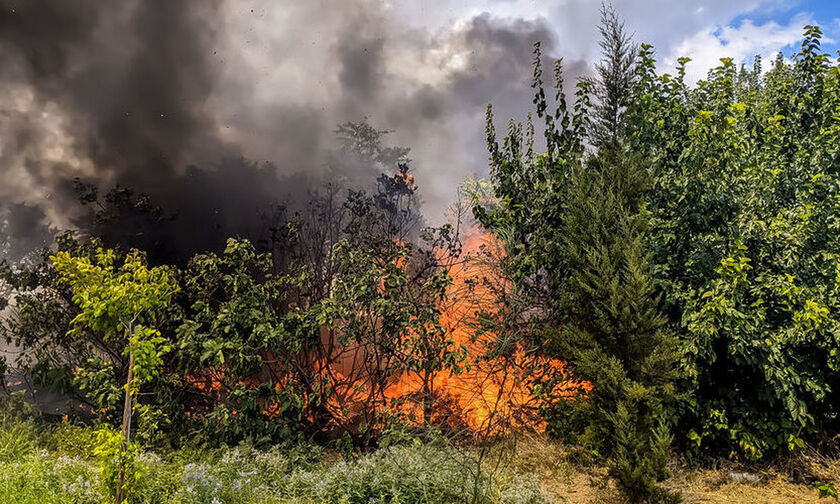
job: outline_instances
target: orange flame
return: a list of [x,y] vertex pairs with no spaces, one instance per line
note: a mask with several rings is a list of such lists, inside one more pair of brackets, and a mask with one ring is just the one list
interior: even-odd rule
[[[542,432],[547,427],[540,414],[541,408],[566,399],[579,391],[589,389],[588,385],[566,379],[565,362],[543,356],[541,352],[530,352],[521,344],[512,343],[501,351],[496,351],[502,333],[478,328],[480,316],[502,316],[498,295],[510,291],[511,285],[496,266],[504,254],[500,241],[493,235],[473,230],[463,241],[465,256],[446,265],[453,280],[440,307],[440,322],[453,343],[467,347],[466,357],[460,373],[440,372],[424,381],[418,373],[405,373],[389,378],[381,397],[373,397],[375,389],[371,375],[359,365],[367,348],[353,343],[342,345],[337,342],[332,330],[322,327],[321,341],[325,349],[320,356],[309,361],[313,381],[328,389],[325,406],[333,420],[345,429],[377,422],[376,413],[365,409],[378,407],[400,415],[419,426],[427,421],[451,428],[460,428],[472,433],[488,435],[502,434],[509,428],[529,428]],[[226,377],[223,370],[209,370],[188,380],[191,385],[219,398],[224,395],[222,382],[258,386],[257,380],[243,381],[234,377]],[[263,407],[266,416],[275,417],[281,409],[280,405],[268,403]],[[274,385],[279,391],[290,384],[282,382]],[[431,409],[431,418],[423,417]]]
[[[483,314],[493,316],[498,314],[498,294],[510,290],[509,282],[493,264],[505,256],[500,241],[493,235],[473,230],[464,240],[464,250],[468,258],[451,265],[448,269],[453,281],[445,301],[441,305],[441,322],[455,343],[467,347],[466,370],[458,374],[443,371],[433,378],[433,388],[442,406],[447,398],[454,404],[465,427],[476,433],[497,434],[509,427],[516,428],[525,427],[543,431],[547,427],[539,414],[540,408],[558,400],[563,400],[581,389],[581,384],[565,379],[565,363],[559,360],[544,357],[537,353],[528,353],[525,348],[517,347],[488,356],[488,351],[498,345],[499,333],[478,330],[478,317]],[[421,379],[415,375],[404,374],[385,391],[393,399],[417,396],[420,392]],[[423,420],[417,404],[407,412],[416,421]],[[539,392],[543,382],[552,383],[547,390]]]

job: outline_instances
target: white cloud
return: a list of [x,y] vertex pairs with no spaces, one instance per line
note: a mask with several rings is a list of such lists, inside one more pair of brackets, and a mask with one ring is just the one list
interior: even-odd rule
[[792,17],[785,26],[771,21],[758,26],[749,20],[745,20],[738,26],[711,26],[701,30],[686,38],[672,49],[663,62],[667,68],[673,68],[678,57],[687,56],[693,60],[687,65],[687,81],[692,82],[705,78],[708,70],[719,65],[721,58],[730,57],[738,64],[751,60],[755,55],[761,55],[765,61],[769,61],[782,49],[801,40],[803,26],[813,22],[809,14],[800,13]]
[[[802,26],[813,20],[805,14],[795,15],[785,26],[773,22],[757,25],[748,20],[732,27],[732,21],[742,16],[749,19],[750,14],[766,15],[789,11],[797,0],[698,0],[687,2],[668,0],[612,0],[613,6],[626,21],[628,30],[635,33],[636,40],[653,44],[663,65],[672,67],[678,56],[691,56],[694,62],[689,69],[693,79],[704,76],[707,69],[718,65],[720,57],[732,57],[739,61],[757,54],[770,55],[799,39]],[[593,62],[599,58],[597,27],[601,2],[597,0],[442,0],[435,2],[420,2],[409,0],[395,0],[391,3],[396,12],[413,25],[436,29],[453,26],[482,12],[491,12],[497,18],[547,19],[556,32],[560,55],[567,58],[584,59]]]

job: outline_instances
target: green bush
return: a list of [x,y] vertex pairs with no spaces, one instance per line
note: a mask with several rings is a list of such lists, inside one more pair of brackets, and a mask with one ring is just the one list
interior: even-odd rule
[[498,500],[499,504],[546,504],[548,500],[541,490],[538,480],[534,474],[525,474],[513,473],[504,478],[503,483],[498,493]]
[[295,471],[307,472],[319,467],[322,454],[318,448],[300,446],[282,449],[275,447],[267,451],[261,451],[245,446],[218,450],[204,458],[199,457],[183,465],[172,502],[179,504],[196,504],[215,501],[233,504],[241,504],[272,501],[276,502],[284,492],[291,473]]
[[321,472],[294,472],[291,477],[284,496],[291,501],[302,498],[312,502],[359,504],[374,502],[432,503],[449,503],[464,502],[464,496],[471,494],[477,485],[477,502],[490,502],[486,480],[482,478],[475,480],[467,468],[468,462],[463,455],[452,449],[434,445],[400,446],[387,448],[353,462],[341,462]]
[[36,450],[37,439],[39,434],[34,420],[39,416],[38,411],[24,401],[23,391],[6,395],[0,391],[0,463],[6,463],[18,461],[26,457]]
[[[189,448],[157,454],[146,452],[136,454],[135,463],[140,468],[129,503],[137,504],[313,504],[320,503],[353,504],[387,503],[424,504],[472,503],[477,504],[542,504],[546,502],[534,475],[500,471],[493,476],[478,470],[476,461],[469,452],[460,452],[439,439],[427,443],[413,442],[381,449],[369,454],[354,454],[337,463],[329,463],[324,450],[310,445],[276,446],[266,451],[247,446],[209,450]],[[51,426],[20,419],[0,423],[0,440],[19,438],[0,462],[0,502],[20,504],[103,504],[111,493],[106,482],[107,478],[93,456],[94,429],[67,423]]]
[[68,421],[63,421],[42,430],[41,437],[41,442],[46,449],[58,455],[77,456],[92,460],[95,456],[94,451],[96,447],[96,435],[95,431],[79,423],[75,423]]
[[656,74],[652,49],[646,45],[640,57],[638,90],[631,117],[636,129],[629,140],[634,150],[651,161],[655,190],[648,195],[651,220],[650,242],[657,276],[671,324],[682,338],[683,362],[693,399],[687,404],[679,426],[678,442],[699,453],[724,456],[734,452],[752,460],[795,449],[838,431],[840,379],[840,177],[837,146],[840,133],[840,67],[821,51],[819,27],[807,26],[800,51],[787,62],[780,54],[766,73],[759,58],[752,69],[738,68],[736,62],[727,58],[694,88],[683,82],[685,59],[681,60],[676,76]]
[[38,450],[14,461],[0,463],[0,502],[22,504],[102,504],[105,500],[105,490],[95,464],[77,457],[56,456],[45,451]]

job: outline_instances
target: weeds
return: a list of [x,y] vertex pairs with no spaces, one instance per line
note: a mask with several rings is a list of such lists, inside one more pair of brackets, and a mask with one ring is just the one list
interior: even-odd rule
[[[210,450],[186,449],[160,453],[139,452],[135,461],[141,475],[129,502],[136,504],[307,504],[325,503],[346,504],[467,504],[464,489],[475,483],[470,457],[439,440],[430,442],[416,441],[383,448],[370,454],[360,454],[332,463],[322,449],[306,445],[278,447],[265,451],[248,446]],[[0,502],[20,504],[101,504],[109,500],[107,477],[96,462],[94,429],[65,422],[57,425],[43,425],[34,420],[8,416],[0,423]],[[477,504],[541,504],[549,502],[540,490],[535,476],[512,472],[478,478]]]

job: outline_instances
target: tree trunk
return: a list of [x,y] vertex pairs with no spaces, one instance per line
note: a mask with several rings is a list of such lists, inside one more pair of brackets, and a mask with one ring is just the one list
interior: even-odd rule
[[124,406],[122,424],[123,444],[118,474],[118,480],[116,490],[116,504],[121,504],[124,498],[123,489],[126,475],[125,456],[129,448],[132,411],[131,384],[133,380],[134,353],[133,348],[130,352],[128,372],[125,394]]
[[430,426],[432,421],[433,405],[433,400],[432,379],[427,371],[423,376],[422,392],[423,396],[422,398],[423,402],[423,420],[425,426]]

